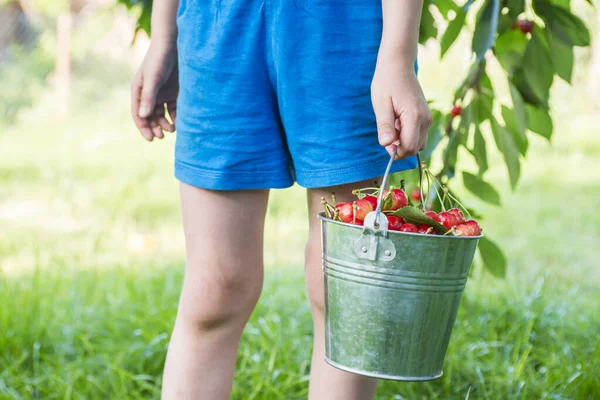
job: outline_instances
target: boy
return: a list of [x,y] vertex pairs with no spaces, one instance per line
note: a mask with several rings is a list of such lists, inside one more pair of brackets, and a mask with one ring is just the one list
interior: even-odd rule
[[[399,151],[393,171],[417,167],[414,155],[424,148],[431,116],[414,70],[422,0],[191,0],[154,0],[151,46],[132,84],[132,116],[142,135],[149,141],[164,137],[163,131],[173,132],[177,121],[175,175],[179,179],[187,258],[185,281],[165,366],[162,399],[229,399],[239,339],[260,294],[263,276],[263,227],[269,189],[289,187],[295,182],[307,188],[310,228],[306,252],[306,279],[314,325],[314,340],[309,393],[309,400],[366,400],[375,397],[376,380],[335,369],[324,362],[323,293],[321,273],[319,224],[316,215],[321,208],[320,197],[335,191],[340,201],[350,200],[351,189],[362,186],[381,175],[395,146]],[[167,120],[165,108],[173,121]]]

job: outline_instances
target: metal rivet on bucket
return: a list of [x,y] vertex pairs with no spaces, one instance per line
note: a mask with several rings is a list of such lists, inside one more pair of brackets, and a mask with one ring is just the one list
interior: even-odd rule
[[[326,361],[337,368],[362,375],[395,380],[418,381],[434,379],[442,375],[442,366],[462,294],[477,245],[479,237],[460,237],[416,234],[388,231],[387,219],[379,208],[366,216],[363,227],[331,220],[321,214],[323,242],[323,265],[325,296],[325,321]],[[386,186],[394,154],[383,177],[382,192]],[[382,203],[380,193],[378,204]]]

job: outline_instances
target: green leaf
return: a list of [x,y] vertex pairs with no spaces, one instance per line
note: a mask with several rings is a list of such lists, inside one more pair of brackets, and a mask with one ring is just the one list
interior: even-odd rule
[[502,67],[507,71],[509,76],[512,76],[512,72],[522,65],[524,55],[528,42],[528,40],[526,36],[522,34],[520,30],[510,30],[498,37],[494,46],[494,52]]
[[495,276],[501,278],[505,277],[506,273],[507,260],[501,249],[492,241],[484,236],[479,241],[478,246],[480,254],[486,269]]
[[412,206],[406,206],[395,211],[390,214],[403,218],[406,222],[418,225],[426,224],[427,225],[435,228],[437,232],[445,233],[449,231],[445,226],[438,222],[426,216],[426,214],[422,211],[416,207]]
[[527,152],[528,146],[528,141],[527,137],[525,133],[525,126],[520,126],[520,124],[517,120],[515,110],[503,105],[502,108],[502,115],[507,129],[509,133],[511,133],[520,153],[525,156]]
[[534,0],[533,5],[535,10],[544,20],[548,29],[552,31],[555,36],[569,46],[588,46],[591,40],[589,31],[581,19],[574,15],[566,8],[558,6],[554,6],[546,0]]
[[419,32],[419,43],[424,44],[428,39],[437,37],[437,30],[433,16],[429,9],[430,1],[425,1],[423,5],[422,14]]
[[440,112],[434,110],[432,113],[433,121],[428,133],[427,143],[425,149],[420,152],[422,158],[427,164],[431,158],[433,152],[437,147],[443,137],[444,129],[442,116]]
[[521,14],[525,11],[525,0],[505,0],[504,4],[508,8],[508,12],[507,15],[511,16],[513,20],[513,21]]
[[446,52],[455,41],[464,25],[466,16],[466,11],[462,9],[458,10],[455,18],[451,21],[449,23],[443,35],[442,35],[440,44],[441,48],[441,52],[440,56],[443,57]]
[[473,97],[472,101],[469,105],[473,107],[473,119],[476,123],[480,123],[491,118],[492,117],[493,103],[493,97],[480,93]]
[[553,123],[551,118],[547,111],[543,109],[529,105],[526,106],[528,121],[528,126],[529,130],[538,134],[550,140],[553,132]]
[[500,205],[500,196],[493,186],[486,182],[478,176],[477,176],[463,170],[463,181],[466,188],[472,193],[477,196],[484,201],[496,205]]
[[479,167],[479,174],[481,175],[488,170],[489,167],[487,157],[486,142],[478,126],[475,126],[474,139],[474,144],[472,149],[470,149],[471,154],[473,155]]
[[447,173],[451,178],[454,174],[454,171],[457,159],[458,148],[461,143],[464,143],[464,128],[461,124],[457,130],[453,130],[449,138],[448,144],[445,150],[444,155],[444,167],[447,171]]
[[478,15],[473,39],[472,44],[472,48],[476,55],[477,61],[482,60],[485,54],[492,46],[495,40],[498,26],[499,6],[500,0],[486,0],[485,4],[480,11]]
[[540,32],[540,27],[532,32],[532,36],[529,42],[525,53],[523,65],[524,75],[535,95],[541,100],[547,100],[549,96],[549,90],[552,84],[554,74],[551,67],[552,61],[545,39]]
[[574,61],[574,55],[573,48],[560,40],[554,36],[551,30],[547,29],[545,31],[549,48],[553,50],[550,53],[554,68],[559,77],[570,83],[572,76]]
[[501,4],[501,8],[508,7],[508,13],[500,15],[499,23],[498,32],[501,33],[505,32],[512,28],[514,22],[520,14],[524,12],[525,8],[525,0],[504,0]]
[[520,130],[524,133],[527,128],[527,115],[524,101],[519,92],[517,88],[510,81],[508,82],[512,100],[513,104],[513,109],[515,116],[517,125]]
[[453,0],[432,0],[432,4],[434,4],[438,9],[441,14],[447,19],[450,12],[450,11],[459,12],[460,8]]
[[541,98],[536,95],[533,90],[530,83],[526,78],[523,69],[519,68],[513,73],[512,82],[514,83],[522,97],[525,102],[547,110],[549,107],[549,88],[545,96]]
[[505,127],[501,125],[493,118],[491,121],[492,130],[496,144],[499,150],[503,155],[507,168],[512,189],[515,188],[520,176],[520,168],[519,151],[517,146],[514,141],[513,136],[507,131]]

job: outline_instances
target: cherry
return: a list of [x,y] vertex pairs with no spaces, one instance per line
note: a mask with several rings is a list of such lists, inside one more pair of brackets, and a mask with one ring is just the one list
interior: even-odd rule
[[401,217],[391,215],[387,215],[388,225],[388,229],[391,230],[399,231],[404,221]]
[[428,225],[424,224],[417,226],[418,232],[418,233],[425,234],[427,234],[431,227]]
[[396,210],[404,207],[408,205],[408,199],[406,194],[403,190],[399,189],[393,189],[391,192],[387,190],[384,191],[383,210]]
[[402,225],[399,230],[403,232],[417,233],[418,232],[418,228],[414,225],[409,223],[406,223]]
[[482,234],[481,233],[481,228],[477,221],[473,220],[469,220],[464,223],[471,229],[472,233],[474,236]]
[[437,221],[437,213],[434,211],[427,211],[426,214],[426,216],[433,220]]
[[461,223],[465,222],[465,219],[463,214],[461,210],[457,208],[453,208],[447,211],[450,213],[451,213],[456,216],[459,222],[457,223]]
[[367,201],[372,205],[373,209],[376,209],[377,205],[377,199],[375,196],[367,195],[362,199]]
[[343,202],[337,204],[336,207],[338,210],[339,217],[342,222],[351,223],[353,222],[354,216],[354,212],[352,204],[352,202]]
[[454,116],[457,116],[461,115],[462,111],[462,107],[457,105],[454,105],[451,110],[451,114]]
[[481,234],[481,229],[478,223],[474,220],[470,220],[455,227],[454,235],[458,236],[477,236]]
[[447,211],[446,211],[437,215],[437,221],[444,225],[447,229],[451,229],[451,228],[459,223],[459,221],[458,217],[454,214]]
[[419,189],[414,189],[411,193],[411,197],[413,201],[418,202],[420,202],[421,198],[420,191]]
[[531,33],[533,31],[534,27],[534,25],[532,21],[526,20],[518,20],[518,26],[523,34]]
[[363,199],[361,199],[356,201],[357,208],[356,209],[356,220],[359,221],[364,221],[365,218],[368,213],[374,210],[374,208],[372,204],[369,200]]

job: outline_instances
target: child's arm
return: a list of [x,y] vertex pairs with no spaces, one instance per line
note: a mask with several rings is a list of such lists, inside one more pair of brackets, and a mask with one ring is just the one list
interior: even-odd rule
[[[141,133],[149,142],[156,138],[164,138],[163,130],[172,133],[175,129],[176,107],[176,101],[178,94],[178,88],[177,51],[176,47],[177,35],[177,26],[176,22],[179,0],[155,0],[153,4],[151,25],[152,29],[151,43],[144,60],[133,80],[131,89],[131,112],[135,123]],[[171,118],[171,122],[166,118],[165,105]]]
[[414,155],[425,146],[429,127],[431,123],[431,114],[424,96],[415,74],[414,65],[416,59],[421,11],[423,4],[422,0],[383,0],[383,30],[376,69],[371,88],[373,106],[377,119],[379,140],[382,145],[387,147],[390,153],[393,149],[393,143],[398,144],[398,158]]
[[177,38],[177,26],[176,22],[177,12],[179,4],[179,0],[154,0],[152,7],[152,16],[151,21],[152,35],[151,39],[153,43],[158,43],[167,46],[175,47]]

